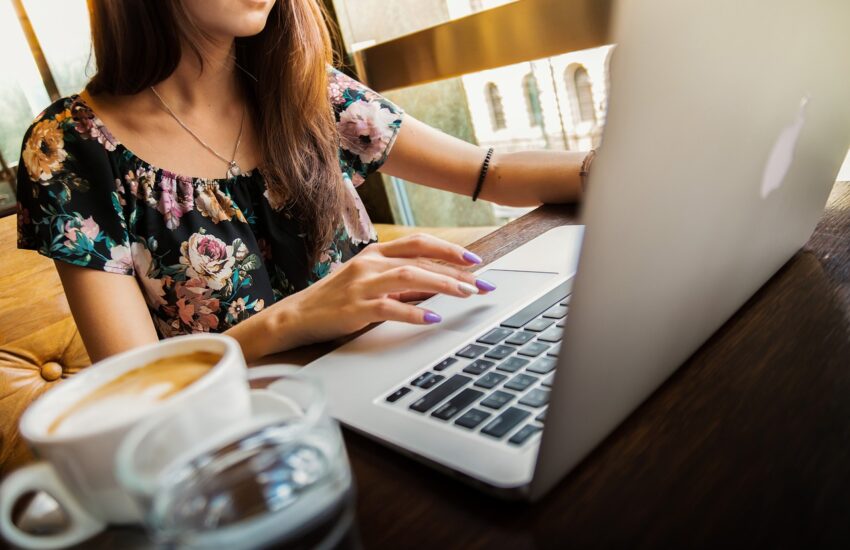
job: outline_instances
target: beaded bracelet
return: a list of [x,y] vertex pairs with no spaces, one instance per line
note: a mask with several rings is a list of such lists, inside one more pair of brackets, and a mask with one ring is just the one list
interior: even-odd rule
[[490,163],[494,151],[494,147],[490,147],[487,152],[481,168],[476,186],[474,191],[472,195],[472,200],[473,202],[477,200],[482,188]]

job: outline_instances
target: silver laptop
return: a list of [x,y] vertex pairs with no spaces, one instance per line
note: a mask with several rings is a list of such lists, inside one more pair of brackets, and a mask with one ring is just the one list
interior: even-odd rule
[[394,448],[500,494],[532,499],[542,496],[650,394],[806,242],[818,220],[850,142],[849,2],[845,0],[633,0],[619,2],[615,11],[608,114],[603,144],[595,161],[580,226],[559,227],[531,241],[482,269],[481,275],[499,286],[496,292],[463,300],[439,295],[424,304],[445,318],[439,326],[420,327],[387,322],[306,367],[303,373],[320,379],[327,390],[332,414],[344,424]]

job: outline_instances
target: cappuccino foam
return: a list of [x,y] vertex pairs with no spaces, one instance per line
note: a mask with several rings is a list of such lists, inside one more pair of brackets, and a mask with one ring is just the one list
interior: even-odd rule
[[165,400],[186,388],[210,371],[221,358],[221,354],[200,351],[159,359],[129,371],[93,390],[55,418],[48,428],[48,435],[65,435],[112,427],[137,417],[149,411]]

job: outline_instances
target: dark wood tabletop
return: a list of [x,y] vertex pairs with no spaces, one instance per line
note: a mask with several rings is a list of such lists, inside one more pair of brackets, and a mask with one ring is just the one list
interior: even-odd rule
[[[364,548],[512,548],[723,546],[796,547],[850,547],[850,183],[837,183],[812,239],[689,359],[543,500],[534,504],[499,501],[347,430],[345,437],[357,485],[357,513],[360,535]],[[489,262],[554,226],[577,222],[573,207],[544,206],[476,242],[470,248]],[[303,363],[328,351],[332,346],[317,346],[278,356],[276,360]],[[97,538],[99,543],[137,546],[141,540],[114,530]]]

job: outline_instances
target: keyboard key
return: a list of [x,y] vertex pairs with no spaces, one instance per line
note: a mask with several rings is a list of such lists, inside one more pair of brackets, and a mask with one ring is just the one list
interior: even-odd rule
[[487,389],[491,389],[503,381],[507,378],[507,376],[493,372],[491,372],[478,379],[473,385],[480,387]]
[[471,363],[463,369],[463,372],[470,373],[470,374],[479,375],[495,365],[495,362],[480,359]]
[[485,420],[491,416],[491,413],[483,411],[478,409],[472,408],[455,421],[456,424],[465,428],[472,429],[476,428],[479,425]]
[[559,328],[563,329],[565,327],[566,319],[562,320],[556,324],[556,327]]
[[407,394],[410,393],[411,389],[407,387],[402,387],[386,397],[386,401],[391,403],[395,402]]
[[552,327],[547,330],[538,336],[538,340],[543,342],[554,343],[561,341],[563,336],[563,332],[560,328]]
[[570,302],[571,295],[568,295],[565,299],[560,302],[559,305],[564,306],[568,306]]
[[486,356],[484,357],[500,360],[505,358],[516,350],[516,348],[511,346],[501,345],[497,345],[484,355]]
[[513,331],[505,328],[497,327],[484,335],[477,340],[480,343],[492,345],[497,344],[509,336],[513,334]]
[[559,354],[561,349],[561,343],[557,343],[559,344],[554,345],[551,349],[547,351],[547,356],[554,357],[558,357]]
[[549,408],[545,408],[535,419],[537,421],[543,423],[545,422],[546,416],[548,409]]
[[444,379],[445,377],[441,375],[437,375],[429,372],[427,372],[414,379],[411,383],[411,385],[424,389],[429,389]]
[[554,375],[555,374],[552,374],[546,378],[542,381],[541,385],[547,387],[551,387],[553,383]]
[[566,306],[558,305],[548,310],[543,316],[544,318],[555,319],[561,319],[566,317],[568,309]]
[[522,368],[529,363],[529,360],[517,357],[512,357],[500,364],[496,369],[507,372],[515,372]]
[[470,389],[465,389],[436,409],[431,415],[441,420],[447,421],[485,394],[483,392]]
[[525,356],[534,357],[538,356],[542,353],[549,349],[549,345],[538,342],[532,342],[520,349],[518,353]]
[[558,286],[522,309],[501,323],[502,327],[513,328],[520,328],[547,310],[553,305],[563,300],[570,290],[572,281],[568,280]]
[[454,357],[448,357],[433,367],[433,371],[442,371],[444,370],[458,361],[458,359]]
[[529,332],[520,331],[515,333],[509,338],[505,341],[507,344],[522,345],[533,339],[537,335]]
[[528,412],[514,407],[510,407],[502,413],[483,428],[481,432],[482,433],[492,437],[499,438],[503,437],[521,422],[531,414]]
[[553,324],[554,324],[554,320],[543,318],[532,321],[525,326],[525,329],[530,331],[537,332],[541,332],[545,330]]
[[505,388],[518,391],[523,391],[526,389],[539,379],[536,377],[525,374],[518,374],[505,384]]
[[527,370],[534,373],[539,374],[546,374],[550,372],[556,368],[557,364],[557,360],[553,358],[548,357],[544,357],[537,360],[529,366]]
[[410,405],[412,410],[422,413],[426,412],[441,402],[450,395],[471,381],[471,378],[459,374],[453,376]]
[[473,344],[470,344],[465,347],[456,353],[456,355],[462,357],[466,358],[473,359],[477,357],[489,349],[486,347]]
[[520,445],[527,441],[530,437],[536,433],[540,432],[543,429],[538,426],[527,424],[513,435],[509,440],[509,443],[516,445]]
[[522,398],[519,402],[520,404],[535,408],[548,404],[550,391],[538,388],[531,391]]
[[503,391],[495,391],[486,398],[480,403],[483,406],[493,409],[500,409],[514,398],[514,395]]

